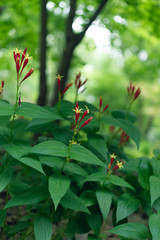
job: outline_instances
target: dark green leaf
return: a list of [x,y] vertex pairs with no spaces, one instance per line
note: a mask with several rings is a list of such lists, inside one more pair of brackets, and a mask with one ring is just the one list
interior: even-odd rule
[[140,223],[127,223],[119,225],[108,231],[109,232],[115,234],[119,236],[125,237],[131,239],[136,239],[138,240],[142,239],[146,239],[150,238],[150,234],[148,228],[144,225]]
[[68,149],[66,145],[61,142],[54,140],[49,140],[38,144],[31,148],[30,152],[44,155],[49,155],[63,157],[67,157],[68,153],[67,152]]
[[160,221],[160,214],[154,214],[150,216],[149,219],[149,225],[152,236],[152,240],[156,240],[160,239],[160,223],[159,225]]
[[45,108],[35,104],[27,102],[22,102],[20,108],[19,106],[16,112],[16,114],[21,116],[35,118],[40,118],[38,119],[42,118],[49,119],[49,118],[53,120],[53,121],[57,120],[62,119],[59,115],[56,115],[56,114],[45,109]]
[[38,214],[35,219],[34,224],[34,229],[35,239],[38,240],[51,240],[52,232],[52,223],[49,216],[46,214]]
[[108,174],[108,179],[113,185],[120,186],[132,189],[134,191],[135,191],[133,187],[127,182],[122,178],[111,174],[109,176]]
[[99,206],[104,219],[105,221],[110,210],[112,201],[112,196],[110,192],[108,190],[104,189],[99,189],[96,191],[96,195],[98,203]]
[[98,237],[100,233],[101,223],[101,217],[98,212],[99,211],[93,211],[96,209],[92,210],[91,215],[86,215],[86,219],[88,224],[93,232],[94,232],[97,237]]
[[111,126],[119,127],[123,129],[127,134],[128,135],[129,135],[132,140],[136,143],[137,147],[138,148],[139,148],[140,140],[140,132],[138,128],[129,121],[128,120],[120,119],[116,119],[112,117],[109,117],[103,116],[101,120],[107,124]]
[[6,209],[1,209],[0,212],[0,227],[4,227],[3,226],[7,213]]
[[89,213],[90,213],[86,206],[82,200],[81,198],[80,198],[72,192],[71,192],[70,188],[62,199],[60,203],[61,203],[62,206],[67,209],[67,208],[72,209],[78,211]]
[[80,196],[80,197],[83,201],[87,207],[94,205],[96,202],[95,192],[91,190],[87,190],[83,192],[82,192]]
[[8,201],[5,207],[5,209],[11,207],[30,204],[35,204],[42,201],[43,200],[47,198],[48,198],[49,194],[46,188],[46,186],[42,186],[44,187],[32,187],[31,189],[27,190],[24,192],[18,195],[16,195]]
[[67,162],[66,164],[65,162],[64,168],[64,172],[67,172],[72,174],[72,173],[80,175],[84,177],[87,177],[88,175],[88,174],[82,167],[77,164],[71,162]]
[[137,118],[135,114],[131,112],[123,110],[112,110],[112,116],[117,119],[124,119],[128,120],[133,123],[137,120]]
[[153,205],[154,201],[158,199],[160,196],[160,180],[159,178],[155,176],[151,176],[149,179],[150,185],[151,202],[151,206]]
[[140,183],[143,188],[148,189],[149,189],[149,178],[152,174],[152,168],[150,162],[150,160],[146,158],[143,158],[140,163],[138,171],[138,178]]
[[8,168],[3,169],[0,173],[0,192],[3,191],[6,186],[10,183],[12,176],[12,169],[8,167]]
[[60,174],[58,175],[54,174],[56,175],[51,175],[49,178],[49,191],[52,199],[55,206],[55,210],[56,209],[58,205],[61,200],[61,199],[66,193],[70,185],[70,180],[68,176],[64,175],[60,175]]
[[18,158],[17,160],[26,165],[44,174],[45,174],[43,170],[40,162],[32,158],[28,157],[21,157],[23,158]]
[[106,168],[106,166],[102,161],[97,158],[97,156],[92,153],[92,152],[80,145],[79,145],[76,144],[72,145],[71,149],[69,155],[70,153],[70,159],[76,160],[82,162],[90,164],[98,165]]
[[136,211],[140,204],[140,201],[139,200],[135,198],[135,196],[130,193],[126,193],[122,195],[118,201],[117,205],[116,218],[116,222],[118,222],[123,219],[127,217]]

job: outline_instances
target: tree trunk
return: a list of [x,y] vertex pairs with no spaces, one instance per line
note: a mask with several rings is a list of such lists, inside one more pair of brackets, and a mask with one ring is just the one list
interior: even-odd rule
[[47,88],[46,71],[46,45],[47,27],[47,11],[46,6],[47,0],[41,0],[41,33],[40,50],[40,76],[39,91],[39,95],[37,103],[39,105],[44,105],[46,104],[47,96]]

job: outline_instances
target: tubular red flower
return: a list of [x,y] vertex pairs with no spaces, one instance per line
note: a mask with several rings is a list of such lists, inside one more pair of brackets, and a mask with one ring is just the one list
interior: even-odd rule
[[[22,54],[21,63],[21,65],[26,55],[27,49],[26,47]],[[24,68],[24,67],[23,66],[23,68]]]
[[87,109],[83,114],[79,122],[79,124],[86,115],[87,115],[89,110]]
[[70,83],[69,85],[68,83],[61,94],[61,98],[67,90],[71,87],[73,83]]
[[34,70],[32,67],[30,70],[23,79],[20,83],[19,85],[26,79],[29,77],[30,77]]
[[4,87],[4,79],[3,81],[2,79],[1,84],[2,90]]
[[102,112],[103,113],[106,109],[107,111],[107,109],[109,105],[108,103],[104,108]]
[[99,106],[99,110],[101,110],[102,104],[102,95],[100,98]]
[[16,64],[17,76],[18,76],[20,68],[20,58],[18,56],[16,59]]
[[84,122],[78,130],[77,132],[89,123],[93,118],[94,117],[90,117],[89,119]]
[[138,88],[135,93],[134,96],[133,101],[137,99],[141,92],[140,88]]

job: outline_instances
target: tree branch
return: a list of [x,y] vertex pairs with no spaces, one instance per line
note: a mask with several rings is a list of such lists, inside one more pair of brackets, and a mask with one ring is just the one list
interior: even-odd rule
[[80,39],[80,42],[84,36],[86,32],[93,22],[101,12],[109,0],[102,0],[102,1],[96,10],[93,15],[90,19],[89,21],[85,26],[83,30],[83,31],[78,34],[76,34],[78,39]]

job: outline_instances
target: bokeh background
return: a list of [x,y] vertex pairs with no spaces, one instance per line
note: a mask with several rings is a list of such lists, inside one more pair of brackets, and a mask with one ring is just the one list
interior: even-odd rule
[[[129,146],[130,155],[138,156],[151,156],[153,148],[159,147],[160,131],[160,40],[160,0],[100,0],[72,0],[68,1],[26,0],[21,1],[17,0],[0,0],[0,79],[5,81],[4,99],[8,100],[13,104],[15,100],[16,82],[16,70],[12,50],[18,48],[23,50],[27,47],[32,57],[27,67],[28,71],[32,66],[35,69],[34,74],[24,82],[21,89],[22,101],[27,101],[37,103],[40,94],[45,96],[43,104],[52,105],[56,89],[56,78],[61,60],[62,60],[67,46],[68,31],[72,29],[73,33],[68,41],[72,42],[74,36],[79,36],[87,26],[84,36],[74,49],[69,66],[67,78],[67,82],[73,82],[77,73],[81,72],[83,79],[88,79],[86,86],[86,90],[81,94],[80,98],[98,106],[99,102],[99,97],[102,96],[104,104],[110,103],[108,113],[114,109],[122,109],[127,110],[128,99],[127,96],[127,87],[131,81],[138,87],[140,87],[142,92],[139,99],[133,104],[132,111],[138,115],[138,119],[137,124],[141,131],[142,139],[141,145],[138,152],[134,143]],[[65,95],[65,99],[74,100],[75,90],[73,86],[70,91]],[[90,21],[101,5],[104,5],[94,21]],[[47,90],[43,88],[40,79],[47,86]],[[72,14],[73,19],[70,18]]]

